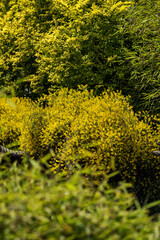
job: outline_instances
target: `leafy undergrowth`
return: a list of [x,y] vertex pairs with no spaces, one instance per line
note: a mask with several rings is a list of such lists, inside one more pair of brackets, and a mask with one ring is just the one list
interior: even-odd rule
[[109,178],[105,178],[103,182],[96,188],[82,176],[87,172],[83,170],[77,171],[68,181],[64,181],[63,175],[52,178],[48,178],[48,174],[42,174],[40,165],[35,161],[32,160],[30,170],[25,164],[18,168],[15,162],[9,169],[1,166],[0,173],[0,239],[3,240],[61,240],[85,240],[138,240],[156,240],[160,239],[160,221],[152,221],[152,218],[147,215],[147,207],[141,208],[139,204],[131,194],[127,190],[130,185],[122,183],[116,188],[112,188],[108,183]]

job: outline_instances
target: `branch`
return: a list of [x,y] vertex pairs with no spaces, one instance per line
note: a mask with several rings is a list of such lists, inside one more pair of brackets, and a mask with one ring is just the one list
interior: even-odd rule
[[25,154],[25,152],[21,151],[14,151],[7,148],[1,145],[0,146],[0,152],[5,153],[10,153],[15,156],[21,156]]
[[[7,148],[1,145],[0,146],[0,153],[7,153],[8,156],[9,154],[12,163],[18,160],[18,162],[22,162],[22,158],[26,153],[22,151],[14,151]],[[2,160],[1,165],[3,162]]]
[[155,156],[160,156],[160,151],[156,150],[151,152],[153,153],[152,154]]

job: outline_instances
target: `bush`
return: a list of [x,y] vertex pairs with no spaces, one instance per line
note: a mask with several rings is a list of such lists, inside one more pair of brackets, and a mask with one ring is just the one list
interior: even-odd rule
[[0,137],[0,141],[3,145],[11,143],[14,141],[18,141],[20,135],[21,137],[23,131],[24,134],[24,130],[25,122],[27,121],[29,125],[30,114],[31,115],[33,111],[35,113],[38,108],[36,106],[36,102],[31,101],[30,99],[16,98],[1,98],[0,107],[0,115],[1,117],[0,122],[1,126],[0,129],[1,133]]
[[38,164],[32,161],[33,167],[28,170],[25,168],[17,168],[16,164],[5,170],[0,169],[0,230],[0,240],[9,240],[37,240],[66,239],[85,240],[93,239],[97,240],[116,239],[114,240],[129,239],[134,240],[141,239],[146,240],[151,239],[158,240],[160,235],[159,228],[159,222],[152,222],[150,217],[148,217],[145,208],[140,208],[132,195],[127,192],[128,185],[122,184],[116,189],[111,188],[107,183],[107,179],[100,185],[98,189],[93,189],[91,185],[86,184],[85,180],[80,175],[84,173],[79,172],[68,181],[64,183],[60,177],[56,179],[50,179],[40,173]]
[[[18,114],[12,108],[9,118],[7,112],[1,115],[2,142],[6,143],[9,136],[14,140],[12,132],[16,132],[14,121],[16,122],[19,134],[17,137],[21,150],[29,152],[31,156],[37,159],[52,149],[52,153],[51,166],[54,173],[56,174],[61,171],[69,176],[76,170],[76,163],[80,164],[84,168],[96,168],[97,172],[95,177],[98,181],[115,168],[119,170],[121,175],[124,180],[134,183],[135,191],[145,198],[147,194],[150,198],[159,192],[159,165],[157,159],[152,156],[151,152],[155,147],[155,141],[158,136],[152,135],[152,129],[143,121],[138,121],[138,115],[134,113],[128,102],[119,92],[105,92],[99,97],[94,97],[93,93],[84,89],[77,91],[64,89],[57,93],[42,98],[37,102],[33,102],[23,99],[17,104]],[[5,136],[5,129],[10,129]],[[42,107],[43,103],[47,104],[45,108]],[[28,104],[30,106],[28,109],[24,106]]]

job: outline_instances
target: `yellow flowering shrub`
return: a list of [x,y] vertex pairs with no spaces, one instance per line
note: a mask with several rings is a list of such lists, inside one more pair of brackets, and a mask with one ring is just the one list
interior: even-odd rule
[[[42,114],[43,109],[40,107],[38,107],[36,102],[34,102],[27,98],[19,98],[15,97],[10,99],[5,98],[1,98],[0,105],[0,143],[3,145],[16,141],[18,143],[20,150],[23,150],[27,152],[29,151],[31,155],[34,154],[38,147],[36,143],[38,142],[37,134],[35,139],[34,137],[38,130],[37,131],[38,125],[34,127],[36,123],[36,118],[39,112],[40,113]],[[31,131],[32,128],[34,128],[34,131]],[[31,150],[34,149],[34,151]]]
[[26,100],[22,98],[15,98],[17,97],[9,99],[5,98],[1,98],[0,101],[0,142],[3,144],[7,144],[17,140],[21,133],[20,128],[21,130],[21,125],[23,122],[25,118],[25,116],[30,110],[31,106],[31,102],[30,100]]
[[109,172],[112,167],[112,163],[111,159],[115,161],[116,168],[120,170],[123,174],[124,179],[135,182],[137,179],[137,174],[144,175],[147,181],[143,183],[147,185],[149,180],[147,171],[155,166],[156,160],[151,154],[151,150],[155,149],[155,137],[152,136],[152,132],[149,125],[145,124],[144,121],[139,121],[137,116],[133,111],[127,100],[119,93],[107,91],[101,97],[94,97],[93,93],[86,90],[82,92],[70,90],[72,91],[62,90],[58,96],[52,95],[48,96],[48,106],[45,117],[46,125],[41,134],[42,145],[50,146],[55,151],[56,157],[54,161],[59,164],[54,165],[53,169],[55,173],[62,167],[64,171],[68,172],[69,169],[75,167],[76,163],[78,163],[84,167],[95,166],[100,174],[101,171]]
[[[6,143],[8,138],[15,140],[15,138],[19,141],[20,149],[30,153],[36,159],[51,149],[54,153],[51,162],[51,166],[54,173],[61,171],[67,174],[72,173],[76,168],[78,162],[83,168],[92,168],[96,169],[97,176],[106,174],[112,171],[114,164],[116,169],[119,170],[122,176],[126,181],[130,181],[139,186],[140,191],[145,191],[151,187],[155,189],[157,186],[156,182],[159,180],[159,165],[157,159],[151,153],[152,150],[156,149],[155,136],[152,135],[152,130],[148,124],[143,121],[139,121],[138,115],[134,113],[126,98],[119,92],[112,92],[109,90],[105,92],[100,96],[93,96],[95,95],[84,88],[78,91],[63,89],[57,93],[42,97],[36,103],[28,99],[19,99],[15,98],[10,100],[15,104],[15,109],[3,98],[0,105],[0,110],[1,142]],[[46,107],[42,106],[45,101]]]

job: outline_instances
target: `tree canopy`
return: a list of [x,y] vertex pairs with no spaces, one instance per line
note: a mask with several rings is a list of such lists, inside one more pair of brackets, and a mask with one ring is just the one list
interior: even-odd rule
[[159,61],[160,63],[159,32],[160,25],[159,18],[159,14],[160,4],[158,0],[121,1],[115,0],[82,0],[44,0],[46,1],[28,0],[2,0],[0,6],[0,88],[5,88],[6,93],[10,92],[9,88],[14,87],[16,96],[28,96],[33,99],[62,87],[75,88],[81,84],[87,84],[89,89],[94,89],[97,94],[109,87],[115,89],[121,90],[124,95],[131,95],[135,110],[146,109],[155,113],[159,112],[159,91],[160,87],[159,78]]
[[0,66],[1,80],[2,85],[7,86],[16,83],[15,87],[18,95],[22,95],[27,94],[31,91],[40,95],[61,86],[66,86],[74,89],[78,84],[87,84],[93,88],[112,84],[117,75],[114,63],[115,59],[121,55],[122,49],[122,43],[121,22],[123,22],[122,16],[130,4],[129,2],[113,1],[103,1],[99,0],[93,1],[89,0],[83,1],[66,1],[57,0],[35,1],[37,0],[27,1],[21,0],[19,1],[11,1],[8,3],[4,0],[1,5],[1,23],[0,28],[1,36],[0,43],[1,62]]

